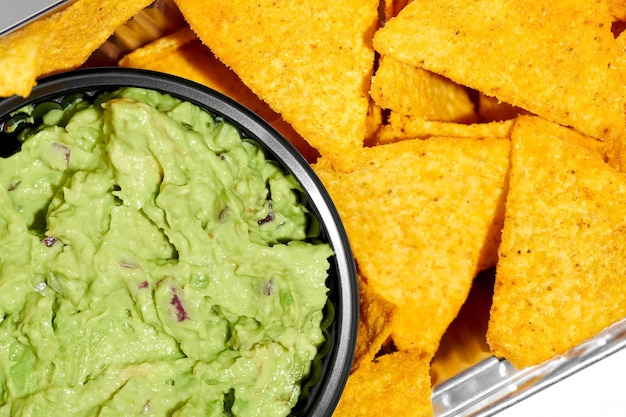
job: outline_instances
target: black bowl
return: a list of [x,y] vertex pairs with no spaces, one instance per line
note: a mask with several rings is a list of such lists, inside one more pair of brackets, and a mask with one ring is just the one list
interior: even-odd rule
[[331,417],[347,380],[354,354],[358,322],[358,294],[356,276],[356,269],[346,233],[336,210],[327,192],[307,162],[292,145],[264,120],[240,104],[218,92],[201,85],[182,78],[151,71],[111,67],[76,70],[55,75],[41,79],[27,98],[13,96],[0,101],[0,144],[5,155],[16,151],[19,144],[9,145],[12,136],[5,133],[9,128],[11,113],[26,105],[33,104],[54,105],[76,94],[93,96],[122,87],[137,87],[155,90],[195,104],[238,127],[243,137],[256,141],[265,151],[267,158],[277,162],[300,183],[305,193],[304,204],[313,216],[313,225],[316,229],[316,238],[329,244],[334,250],[327,284],[330,290],[323,324],[327,338],[326,343],[321,347],[309,379],[303,382],[303,388],[300,400],[292,411],[292,416]]

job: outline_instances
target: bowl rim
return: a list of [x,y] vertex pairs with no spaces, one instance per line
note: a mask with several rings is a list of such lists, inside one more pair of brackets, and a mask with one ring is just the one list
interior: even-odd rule
[[71,70],[41,78],[27,97],[15,96],[0,99],[0,127],[8,114],[26,105],[50,100],[75,93],[112,90],[122,87],[146,88],[167,94],[192,103],[222,117],[242,130],[244,136],[257,141],[270,156],[281,164],[303,186],[307,207],[313,211],[334,253],[331,259],[331,273],[334,265],[336,285],[330,285],[335,311],[334,319],[330,327],[331,349],[322,359],[322,374],[320,379],[312,388],[310,398],[304,408],[290,416],[330,417],[334,412],[347,381],[355,354],[359,312],[358,290],[356,266],[346,231],[336,208],[328,193],[310,165],[291,143],[266,121],[242,104],[211,88],[181,77],[151,70],[114,67],[97,67]]

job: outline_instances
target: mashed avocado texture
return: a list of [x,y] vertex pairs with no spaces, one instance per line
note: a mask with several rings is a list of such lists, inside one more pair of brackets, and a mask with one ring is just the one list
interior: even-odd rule
[[123,88],[94,100],[77,99],[65,107],[47,112],[42,126],[30,130],[18,153],[0,160],[0,416],[288,416],[324,337],[320,326],[327,297],[326,280],[331,247],[307,240],[307,214],[299,199],[299,185],[266,157],[258,146],[241,138],[238,130],[195,105],[148,89]]

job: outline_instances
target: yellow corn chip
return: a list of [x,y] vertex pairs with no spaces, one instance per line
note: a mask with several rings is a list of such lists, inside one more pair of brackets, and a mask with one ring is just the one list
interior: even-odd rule
[[476,272],[494,265],[501,226],[508,165],[509,141],[505,139],[469,140],[465,139],[437,138],[426,140],[410,140],[363,149],[359,165],[352,173],[342,173],[325,168],[323,163],[314,167],[330,194],[344,223],[359,267],[372,289],[398,307],[399,321],[391,335],[397,347],[403,350],[418,349],[433,355],[441,337],[465,300]]
[[428,359],[421,353],[414,351],[408,352],[396,352],[380,356],[375,360],[359,368],[349,377],[345,389],[333,416],[338,417],[428,417],[433,416],[433,409],[430,397],[431,393],[430,384]]
[[478,139],[485,138],[508,138],[514,122],[513,120],[506,120],[499,122],[465,124],[448,122],[430,121],[399,114],[395,112],[390,112],[387,123],[380,128],[377,136],[379,144],[386,144],[408,139],[424,139],[432,137],[447,137],[470,138]]
[[370,93],[375,102],[382,108],[389,109],[398,113],[427,120],[444,121],[452,121],[462,123],[476,122],[475,106],[470,99],[466,88],[454,83],[450,80],[426,70],[399,62],[390,57],[383,57],[379,62],[379,66],[373,78]]
[[561,353],[593,336],[607,326],[626,316],[626,287],[623,276],[626,269],[626,176],[607,165],[601,154],[588,146],[588,141],[581,138],[579,134],[535,117],[521,116],[512,133],[510,188],[506,203],[506,213],[496,277],[495,289],[488,330],[488,342],[495,355],[504,357],[520,368],[539,363]]
[[624,88],[618,63],[623,52],[618,48],[611,30],[611,17],[605,2],[572,2],[568,0],[553,1],[548,4],[540,0],[457,1],[459,2],[435,1],[413,1],[376,33],[374,44],[377,50],[402,62],[424,68],[447,77],[454,81],[558,123],[573,127],[587,135],[621,144],[625,131],[624,104]]
[[[115,30],[152,2],[148,0],[119,0],[113,1],[91,0],[77,0],[68,7],[41,20],[32,25],[28,25],[0,39],[0,66],[3,70],[0,74],[0,95],[5,97],[14,94],[25,96],[29,94],[39,76],[51,74],[59,71],[76,68],[83,64],[96,49],[100,47]],[[16,80],[15,74],[19,74]]]
[[339,2],[330,0],[310,0],[294,2],[277,2],[268,0],[235,2],[214,0],[200,2],[193,0],[175,0],[181,11],[199,38],[261,98],[265,101],[314,147],[327,157],[337,169],[350,170],[356,163],[356,156],[364,141],[369,100],[369,82],[373,70],[374,56],[371,40],[378,24],[378,0],[352,0]]
[[397,320],[396,315],[397,307],[374,292],[364,280],[359,275],[359,297],[360,309],[358,333],[355,356],[352,367],[352,371],[367,363],[371,362],[380,350],[386,340],[391,336],[391,332]]

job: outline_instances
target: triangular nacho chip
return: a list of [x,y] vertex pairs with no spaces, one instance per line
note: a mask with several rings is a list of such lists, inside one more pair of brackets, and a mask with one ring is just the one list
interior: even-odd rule
[[377,32],[374,41],[375,48],[382,54],[391,56],[400,61],[427,69],[467,86],[560,124],[573,127],[590,136],[617,142],[622,141],[625,130],[624,118],[625,90],[620,78],[619,57],[624,53],[618,48],[611,30],[611,17],[604,1],[573,2],[565,0],[547,3],[540,0],[505,0],[476,2],[470,1],[451,2],[439,0],[415,0]]
[[603,156],[587,139],[572,131],[535,117],[522,116],[516,124],[512,133],[510,188],[506,203],[506,213],[496,277],[495,290],[488,331],[488,342],[495,355],[505,357],[519,368],[536,364],[562,353],[591,337],[607,326],[626,316],[626,287],[624,277],[626,267],[626,176],[605,163]]
[[418,349],[433,355],[442,335],[459,310],[466,298],[476,272],[494,265],[502,222],[509,153],[509,139],[487,139],[481,140],[442,138],[424,140],[409,140],[363,149],[359,166],[352,173],[342,173],[324,168],[324,164],[316,165],[315,169],[334,201],[344,223],[359,267],[371,288],[385,298],[398,306],[399,321],[392,331],[393,341],[400,350]]
[[366,120],[369,102],[368,90],[374,62],[374,53],[371,40],[378,24],[377,0],[352,0],[339,2],[331,0],[310,0],[294,2],[256,1],[247,0],[232,2],[212,0],[200,2],[195,0],[176,0],[180,10],[200,39],[260,97],[265,101],[300,133],[309,143],[330,160],[337,169],[348,170],[355,166],[358,149],[362,147],[366,132]]

